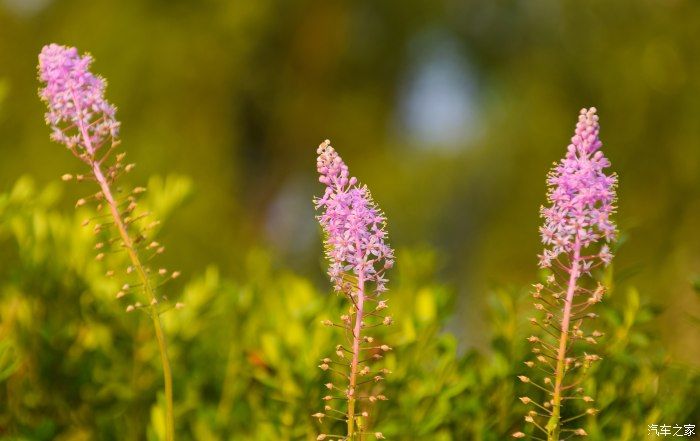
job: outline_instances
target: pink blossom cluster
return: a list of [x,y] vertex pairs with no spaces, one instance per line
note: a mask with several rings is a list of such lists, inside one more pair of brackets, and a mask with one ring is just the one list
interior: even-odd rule
[[547,177],[549,206],[541,208],[541,215],[544,219],[544,224],[540,229],[542,241],[546,247],[540,258],[540,267],[550,267],[552,260],[561,254],[571,254],[576,250],[581,251],[603,238],[605,242],[597,253],[584,259],[584,269],[591,266],[596,258],[605,265],[611,261],[612,255],[607,244],[614,240],[616,235],[616,225],[609,219],[615,210],[617,177],[614,173],[606,175],[604,171],[611,164],[600,149],[603,145],[599,138],[599,124],[595,108],[581,109],[575,132],[568,147],[566,155],[552,170]]
[[348,168],[329,142],[325,141],[318,148],[317,169],[320,175],[319,181],[327,186],[323,197],[314,199],[315,207],[324,211],[317,217],[325,234],[326,256],[330,262],[328,273],[336,291],[343,291],[345,287],[344,276],[351,271],[361,282],[375,282],[377,294],[386,291],[386,280],[383,276],[385,271],[393,266],[394,258],[393,251],[385,241],[387,237],[385,217],[373,201],[369,189],[365,186],[358,186],[356,178],[349,176]]
[[46,85],[39,92],[40,98],[48,105],[48,111],[45,115],[46,122],[52,129],[52,139],[66,145],[69,149],[85,152],[91,156],[108,140],[117,138],[120,124],[115,118],[116,108],[104,99],[106,82],[102,77],[92,74],[89,69],[93,59],[87,54],[80,56],[76,48],[52,44],[44,47],[39,56],[39,80]]

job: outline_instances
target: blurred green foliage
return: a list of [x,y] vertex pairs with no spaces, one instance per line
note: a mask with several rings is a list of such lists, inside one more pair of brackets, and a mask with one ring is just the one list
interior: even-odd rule
[[[126,312],[114,295],[120,284],[104,275],[106,265],[118,264],[119,255],[110,256],[115,261],[95,262],[93,248],[96,238],[80,222],[89,213],[84,207],[71,214],[58,208],[64,183],[39,188],[26,176],[0,197],[0,249],[7,258],[0,269],[0,393],[0,436],[9,440],[143,439],[162,440],[158,350],[146,315]],[[177,431],[181,440],[313,440],[320,429],[329,430],[309,416],[320,408],[326,374],[316,367],[320,359],[332,352],[340,336],[319,322],[338,315],[344,305],[340,297],[316,290],[312,282],[288,270],[261,248],[248,252],[242,280],[225,279],[213,265],[183,286],[168,286],[168,296],[181,290],[185,309],[164,313],[164,325],[169,341],[175,380]],[[438,256],[427,248],[399,251],[392,286],[387,298],[396,324],[378,338],[395,348],[384,360],[391,372],[383,393],[390,398],[372,412],[372,426],[394,440],[501,440],[520,427],[525,408],[515,398],[533,392],[516,383],[515,376],[524,372],[529,346],[525,339],[532,331],[526,321],[532,311],[525,290],[501,288],[490,294],[488,323],[493,336],[489,352],[459,351],[457,339],[445,328],[455,312],[454,290],[435,282]],[[700,415],[700,372],[671,362],[651,324],[658,311],[643,302],[634,288],[621,293],[614,290],[601,309],[604,360],[585,383],[586,391],[596,397],[601,416],[585,421],[592,440],[640,440],[647,434],[647,423],[696,423]],[[150,180],[147,204],[165,219],[188,195],[189,180],[179,177]]]

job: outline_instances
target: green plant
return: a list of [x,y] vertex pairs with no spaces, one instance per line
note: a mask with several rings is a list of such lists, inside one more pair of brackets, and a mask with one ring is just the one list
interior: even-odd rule
[[[147,189],[135,186],[130,192],[117,193],[116,181],[122,174],[130,172],[135,164],[124,164],[125,153],[116,153],[120,124],[115,117],[116,108],[105,99],[106,80],[89,71],[93,59],[88,55],[79,56],[76,48],[52,44],[44,47],[39,57],[39,79],[44,84],[38,95],[47,105],[46,121],[52,130],[51,139],[62,144],[78,159],[88,166],[87,174],[63,174],[63,181],[95,182],[100,191],[77,201],[76,207],[84,206],[88,201],[95,201],[97,215],[83,221],[83,227],[91,227],[94,233],[103,240],[95,244],[97,261],[105,260],[106,252],[126,252],[129,263],[124,273],[117,276],[123,285],[116,295],[117,299],[127,298],[133,302],[126,307],[127,312],[138,310],[146,312],[152,323],[158,345],[164,382],[165,412],[165,437],[167,441],[173,441],[175,437],[173,402],[173,379],[166,341],[161,322],[161,314],[173,307],[178,308],[182,306],[161,293],[163,284],[180,276],[180,271],[170,271],[164,268],[154,268],[151,260],[163,253],[165,247],[153,239],[153,230],[159,223],[149,211],[140,209],[137,197]],[[111,267],[106,274],[111,277],[122,271],[118,267]]]
[[[145,314],[126,314],[113,295],[122,285],[104,274],[104,263],[94,260],[95,236],[80,224],[96,213],[86,205],[73,212],[62,207],[64,185],[56,182],[40,189],[28,178],[22,178],[7,192],[0,192],[0,312],[3,340],[12,344],[12,364],[17,366],[0,385],[0,440],[143,440],[164,440],[163,398],[157,373],[157,343],[150,337],[150,321]],[[231,278],[212,265],[181,288],[187,306],[176,315],[163,315],[163,328],[168,339],[173,368],[178,437],[183,440],[315,440],[318,422],[311,417],[322,394],[323,372],[310,367],[335,347],[334,336],[318,322],[345,309],[341,298],[325,293],[323,281],[312,281],[291,271],[268,251],[259,248],[247,252],[241,278]],[[391,440],[502,441],[520,425],[524,406],[512,402],[525,391],[514,379],[530,347],[526,339],[531,332],[527,313],[531,308],[528,290],[518,287],[495,288],[484,295],[489,299],[485,328],[491,335],[490,345],[482,350],[462,347],[451,323],[462,315],[453,289],[439,282],[440,254],[426,247],[396,250],[398,264],[392,280],[392,314],[397,322],[382,337],[396,345],[383,361],[393,375],[383,386],[389,400],[374,413],[373,427]],[[610,288],[606,301],[598,307],[600,331],[605,333],[603,362],[591,370],[583,387],[596,394],[600,415],[585,421],[590,440],[636,441],[647,436],[647,424],[667,422],[691,423],[700,419],[700,371],[673,360],[661,343],[656,318],[660,312],[622,274],[609,268],[601,280]],[[179,177],[149,180],[143,203],[168,225],[169,218],[189,192],[190,181]],[[125,263],[124,254],[110,254],[106,258]],[[545,398],[529,390],[532,399]]]

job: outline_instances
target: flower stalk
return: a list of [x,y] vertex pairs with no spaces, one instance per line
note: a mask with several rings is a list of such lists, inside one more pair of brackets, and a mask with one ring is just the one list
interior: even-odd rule
[[[40,97],[47,105],[46,121],[52,130],[51,138],[67,147],[70,152],[89,167],[89,175],[64,174],[62,180],[95,181],[99,188],[98,192],[77,201],[76,207],[84,205],[90,200],[95,200],[98,213],[106,208],[108,213],[85,220],[83,226],[94,225],[93,231],[99,235],[114,225],[119,236],[97,244],[97,260],[104,260],[105,255],[102,251],[106,244],[115,244],[127,252],[130,263],[126,270],[126,274],[136,278],[134,283],[125,283],[116,295],[118,299],[126,297],[138,297],[139,292],[146,306],[138,300],[126,307],[127,313],[137,309],[147,313],[152,321],[159,349],[164,379],[165,411],[165,436],[167,441],[174,441],[174,422],[172,373],[167,350],[167,344],[159,315],[166,309],[160,306],[168,299],[164,296],[159,298],[155,287],[179,276],[180,272],[170,272],[162,268],[152,271],[145,262],[162,253],[164,249],[158,242],[145,240],[149,231],[157,225],[157,220],[144,226],[142,221],[149,216],[148,212],[137,213],[137,196],[146,190],[140,187],[134,188],[127,196],[120,200],[115,197],[112,187],[117,177],[134,169],[134,164],[124,164],[125,153],[116,154],[112,165],[106,165],[106,161],[111,159],[119,143],[119,123],[115,117],[116,108],[103,98],[106,83],[104,79],[91,73],[89,69],[93,59],[88,55],[80,56],[75,48],[52,44],[44,47],[39,57],[39,79],[45,85],[39,92]],[[98,218],[111,218],[111,222],[98,222]],[[111,277],[116,273],[110,269],[106,274]],[[144,258],[144,253],[151,253],[149,257]]]
[[[164,379],[165,411],[166,441],[174,441],[174,423],[173,400],[172,373],[167,350],[167,345],[160,318],[160,313],[157,307],[158,301],[150,279],[148,275],[148,269],[142,262],[131,238],[108,183],[97,161],[92,161],[93,173],[107,202],[112,218],[120,236],[123,246],[127,251],[130,261],[135,269],[146,296],[150,301],[146,311],[151,319],[153,324],[159,349]],[[90,141],[85,138],[86,143]]]
[[564,306],[562,318],[559,345],[557,351],[557,356],[555,376],[555,382],[552,401],[552,413],[546,427],[548,435],[548,441],[555,441],[559,439],[560,430],[561,412],[562,391],[565,372],[565,360],[569,338],[569,330],[573,300],[577,285],[579,275],[580,243],[577,239],[574,248],[574,255],[572,260],[569,281]]
[[563,417],[566,402],[583,401],[586,406],[594,401],[579,386],[591,365],[601,359],[587,348],[580,357],[572,354],[585,345],[594,345],[603,334],[596,330],[590,333],[583,332],[583,324],[598,317],[588,309],[602,300],[605,290],[603,285],[594,282],[592,270],[609,264],[613,258],[608,245],[616,239],[616,227],[609,217],[615,212],[617,176],[603,171],[611,165],[600,150],[599,127],[596,108],[581,110],[575,132],[565,156],[548,175],[548,206],[541,208],[541,217],[545,220],[540,232],[545,249],[540,258],[539,266],[550,271],[545,284],[536,284],[532,293],[535,308],[544,315],[540,318],[531,318],[530,322],[545,333],[541,336],[529,336],[535,358],[525,363],[528,368],[536,368],[545,374],[541,382],[536,382],[526,375],[518,376],[523,383],[532,384],[544,393],[545,399],[541,404],[527,396],[519,398],[523,403],[538,408],[527,412],[525,422],[532,424],[537,435],[515,432],[512,437],[540,439],[559,441],[563,433],[572,436],[587,436],[586,431],[581,427],[571,428],[565,426],[587,415],[595,415],[598,411],[592,407],[573,417]]
[[[362,328],[364,309],[364,281],[361,274],[358,278],[357,305],[355,319],[355,324],[353,330],[353,345],[350,378],[349,383],[349,391],[355,391],[357,387],[357,374],[359,361],[360,347],[360,340]],[[348,430],[348,438],[352,439],[355,432],[355,403],[356,401],[355,394],[349,394],[348,399],[348,416],[347,420]]]
[[[335,292],[346,297],[349,303],[348,313],[342,314],[338,322],[323,320],[324,325],[343,329],[346,345],[336,345],[336,359],[324,358],[319,367],[337,378],[325,385],[331,393],[323,398],[326,403],[323,411],[312,415],[320,420],[324,418],[343,421],[347,427],[344,435],[319,434],[316,440],[337,439],[352,441],[361,441],[369,438],[384,439],[382,432],[368,432],[368,421],[372,404],[388,399],[372,386],[379,383],[390,373],[387,369],[372,370],[370,362],[382,359],[383,354],[393,349],[387,345],[378,343],[368,332],[375,327],[392,325],[392,317],[384,314],[388,303],[381,298],[386,289],[385,272],[393,266],[394,260],[393,250],[386,243],[386,219],[373,201],[368,188],[357,184],[357,179],[349,176],[348,168],[329,142],[325,141],[318,148],[317,169],[320,175],[319,181],[327,186],[323,197],[314,199],[315,207],[323,212],[317,218],[324,232],[326,256],[330,264],[328,274],[333,283]],[[345,402],[344,409],[338,409],[336,402]]]

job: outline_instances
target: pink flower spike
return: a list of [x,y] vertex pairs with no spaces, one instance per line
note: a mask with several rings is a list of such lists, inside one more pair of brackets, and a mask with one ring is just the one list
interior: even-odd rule
[[[548,175],[548,200],[551,205],[540,209],[544,224],[540,229],[543,244],[547,247],[540,261],[540,267],[545,268],[559,255],[572,253],[576,247],[582,250],[602,239],[607,243],[614,241],[617,233],[616,226],[609,218],[615,211],[617,174],[606,175],[603,170],[611,165],[600,149],[603,145],[598,136],[600,128],[595,108],[581,110],[575,132],[565,156]],[[612,257],[607,246],[599,256],[603,264],[609,263]]]
[[[336,292],[345,296],[350,306],[346,314],[341,315],[339,323],[326,321],[327,325],[343,328],[345,336],[352,336],[348,339],[349,347],[338,345],[336,349],[339,364],[348,366],[347,383],[342,387],[345,392],[347,432],[345,436],[333,435],[334,438],[351,440],[361,435],[362,426],[360,418],[368,418],[368,411],[362,409],[361,400],[366,399],[371,402],[387,399],[382,395],[371,395],[366,381],[357,381],[359,377],[370,375],[370,362],[384,358],[379,353],[369,356],[368,351],[380,350],[384,352],[391,349],[390,345],[376,344],[374,336],[364,335],[368,328],[392,325],[391,316],[384,316],[382,311],[387,308],[386,301],[380,299],[386,289],[385,271],[393,266],[394,260],[393,250],[386,242],[386,219],[373,200],[367,187],[358,185],[356,178],[349,175],[348,168],[329,142],[325,141],[318,148],[317,168],[320,182],[326,186],[323,196],[314,200],[315,208],[322,211],[317,218],[324,232],[325,253],[329,263],[328,273]],[[331,359],[324,359],[320,366],[323,371],[328,370]],[[375,383],[383,380],[383,376],[373,375]],[[375,432],[376,439],[383,439],[381,432]],[[346,353],[351,356],[348,364]]]
[[325,141],[318,148],[317,169],[320,175],[319,180],[327,186],[323,197],[314,200],[316,208],[324,211],[317,217],[325,234],[326,256],[330,262],[329,275],[337,290],[343,286],[343,274],[348,270],[366,282],[375,282],[378,291],[384,291],[386,281],[383,277],[383,271],[393,265],[393,251],[386,242],[386,219],[372,199],[369,189],[365,186],[357,186],[357,178],[349,176],[348,168],[329,142]]
[[[542,379],[519,376],[521,381],[532,384],[548,393],[546,400],[540,404],[520,398],[524,404],[534,404],[546,413],[528,412],[525,420],[535,426],[548,441],[559,441],[562,433],[571,432],[585,434],[583,429],[570,430],[564,426],[575,418],[562,418],[563,401],[579,397],[572,386],[581,382],[578,357],[572,354],[582,343],[597,344],[601,334],[597,331],[587,335],[583,330],[584,324],[598,317],[587,308],[602,300],[605,289],[600,282],[594,291],[588,288],[589,283],[582,283],[583,278],[592,276],[592,271],[596,266],[609,264],[613,258],[609,245],[617,237],[616,225],[609,219],[615,210],[617,175],[604,173],[611,164],[600,150],[598,115],[595,108],[581,110],[576,128],[564,158],[550,172],[547,179],[549,205],[540,209],[544,223],[539,230],[545,248],[539,258],[539,266],[549,272],[546,282],[547,286],[536,284],[533,294],[535,309],[544,313],[542,319],[530,318],[532,324],[547,331],[540,336],[533,336],[528,339],[533,346],[532,352],[538,355],[524,364],[530,368],[537,366],[549,374]],[[585,364],[600,360],[599,356],[584,352]],[[527,436],[522,432],[516,432],[512,436],[519,439]]]
[[38,72],[40,81],[46,85],[39,92],[40,99],[47,104],[48,108],[45,118],[52,131],[51,137],[54,141],[64,144],[78,155],[86,153],[92,157],[107,140],[117,141],[120,124],[115,118],[116,108],[104,98],[106,82],[102,77],[92,74],[89,69],[93,59],[87,54],[80,56],[76,48],[52,44],[44,47],[39,56]]

